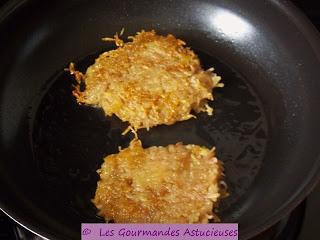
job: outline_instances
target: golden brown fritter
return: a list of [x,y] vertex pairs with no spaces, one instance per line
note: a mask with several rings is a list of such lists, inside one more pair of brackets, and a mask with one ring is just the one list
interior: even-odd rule
[[78,86],[74,93],[79,103],[86,104],[103,108],[106,115],[110,116],[114,114],[123,121],[127,121],[134,129],[147,128],[162,124],[170,125],[193,117],[192,112],[206,111],[211,115],[213,110],[206,104],[208,100],[213,100],[212,89],[217,86],[222,86],[220,79],[211,69],[204,71],[197,56],[193,51],[186,47],[184,42],[170,34],[166,36],[159,36],[153,31],[147,32],[143,31],[130,38],[132,42],[124,43],[116,34],[114,38],[104,38],[108,41],[115,41],[118,49],[102,53],[88,69],[84,75],[74,70],[74,66],[70,64],[70,73],[75,74],[78,81],[83,80],[85,84],[85,89],[82,93]]
[[206,148],[195,145],[185,145],[179,143],[165,147],[152,147],[144,149],[141,144],[140,140],[135,139],[131,142],[129,147],[120,151],[119,153],[110,155],[105,158],[101,168],[98,171],[101,179],[98,183],[94,200],[93,201],[99,211],[99,214],[107,220],[113,220],[118,223],[207,223],[209,219],[213,218],[212,211],[221,196],[219,189],[219,185],[222,175],[222,166],[215,156],[214,149],[210,150]]

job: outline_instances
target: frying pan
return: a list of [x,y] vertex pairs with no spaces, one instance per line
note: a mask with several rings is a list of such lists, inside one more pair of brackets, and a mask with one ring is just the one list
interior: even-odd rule
[[97,0],[41,1],[25,0],[9,2],[0,12],[0,77],[0,112],[1,154],[0,169],[1,209],[19,223],[37,234],[49,239],[80,239],[80,222],[102,222],[90,200],[93,196],[98,178],[96,173],[105,155],[117,152],[118,146],[127,147],[132,135],[120,136],[127,124],[114,117],[105,117],[102,110],[78,105],[71,95],[73,80],[63,69],[72,61],[76,62],[79,69],[84,71],[101,52],[114,48],[113,44],[100,41],[101,37],[110,36],[125,27],[124,38],[142,29],[154,29],[160,34],[172,33],[183,40],[197,52],[204,68],[214,66],[218,74],[222,76],[225,88],[214,91],[216,100],[211,105],[216,109],[213,118],[200,113],[196,119],[177,123],[171,126],[160,126],[147,131],[138,131],[144,146],[161,145],[178,142],[191,143],[217,147],[217,155],[224,163],[230,196],[222,201],[218,214],[224,222],[239,222],[240,239],[248,239],[263,231],[287,214],[305,198],[319,178],[320,168],[319,147],[320,121],[320,57],[319,36],[313,27],[292,4],[286,1],[224,0],[159,1]]

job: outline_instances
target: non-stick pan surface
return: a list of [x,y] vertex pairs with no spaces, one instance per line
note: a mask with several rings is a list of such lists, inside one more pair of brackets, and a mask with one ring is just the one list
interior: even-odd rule
[[306,195],[318,179],[320,166],[319,149],[320,55],[319,38],[314,29],[292,5],[285,1],[227,1],[223,0],[161,1],[92,0],[65,1],[12,1],[0,13],[0,127],[1,139],[0,184],[1,194],[0,205],[3,210],[26,227],[49,239],[80,239],[80,222],[101,222],[91,201],[98,178],[96,173],[105,155],[117,152],[118,146],[126,147],[132,136],[120,136],[127,125],[115,117],[105,118],[101,110],[77,105],[71,94],[73,79],[62,70],[71,61],[75,61],[81,70],[85,70],[102,51],[114,48],[113,44],[100,41],[101,37],[110,36],[125,27],[125,37],[143,29],[154,29],[161,34],[171,33],[183,39],[198,53],[204,68],[215,66],[217,73],[223,77],[225,88],[215,91],[216,101],[212,103],[216,113],[212,118],[200,113],[196,119],[178,123],[172,126],[161,126],[139,133],[144,146],[163,145],[180,141],[208,146],[216,145],[218,157],[225,163],[226,180],[231,194],[221,205],[219,214],[224,222],[240,222],[240,239],[248,239],[277,221],[297,205]]

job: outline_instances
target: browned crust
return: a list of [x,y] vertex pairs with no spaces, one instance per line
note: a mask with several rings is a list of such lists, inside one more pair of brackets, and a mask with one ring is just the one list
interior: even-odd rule
[[210,219],[219,220],[212,210],[217,207],[217,204],[222,195],[220,191],[220,185],[223,175],[223,170],[222,163],[216,159],[214,148],[210,150],[206,148],[195,145],[185,145],[179,143],[165,147],[152,147],[145,149],[142,146],[140,141],[136,139],[132,141],[129,147],[120,151],[119,153],[110,155],[105,158],[102,166],[98,171],[101,179],[98,183],[96,193],[93,202],[99,210],[99,214],[107,220],[112,220],[119,223],[206,223]]
[[123,121],[127,121],[136,130],[140,128],[148,128],[161,124],[171,125],[178,121],[183,121],[195,116],[191,113],[205,111],[212,115],[212,109],[207,104],[207,100],[213,100],[212,89],[221,86],[220,78],[213,72],[213,68],[204,71],[196,54],[189,48],[185,46],[185,42],[176,38],[171,34],[164,36],[157,35],[155,31],[141,31],[134,36],[128,37],[133,41],[124,43],[117,34],[112,38],[104,38],[105,41],[114,41],[118,47],[117,49],[102,53],[93,65],[88,68],[85,75],[74,69],[74,65],[70,63],[69,70],[79,84],[82,80],[86,86],[85,91],[81,92],[79,86],[75,87],[73,94],[79,103],[102,107],[106,115],[110,116],[114,114]]

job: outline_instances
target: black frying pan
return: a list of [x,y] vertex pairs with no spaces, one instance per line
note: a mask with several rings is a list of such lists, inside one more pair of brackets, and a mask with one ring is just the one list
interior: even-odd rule
[[71,61],[75,61],[83,72],[102,51],[113,48],[113,44],[100,41],[101,37],[111,36],[125,26],[125,37],[143,29],[156,29],[160,34],[172,33],[183,39],[198,53],[205,68],[213,66],[222,77],[226,87],[215,91],[216,100],[212,105],[216,109],[214,118],[199,113],[198,119],[181,122],[171,126],[162,126],[138,132],[145,146],[164,145],[180,141],[208,146],[217,145],[218,156],[225,164],[227,180],[231,196],[221,204],[219,214],[224,222],[240,222],[240,239],[247,239],[262,231],[288,213],[305,197],[319,178],[320,168],[319,148],[320,118],[319,108],[320,98],[320,51],[318,34],[306,19],[287,1],[247,0],[135,1],[119,0],[37,1],[26,0],[9,2],[0,12],[0,113],[1,153],[0,170],[1,208],[15,220],[36,233],[50,239],[80,239],[80,222],[102,222],[90,200],[93,196],[98,178],[96,171],[105,155],[116,152],[119,145],[125,147],[132,136],[120,136],[126,125],[116,118],[105,118],[101,110],[77,105],[71,94],[73,79],[62,70]]

